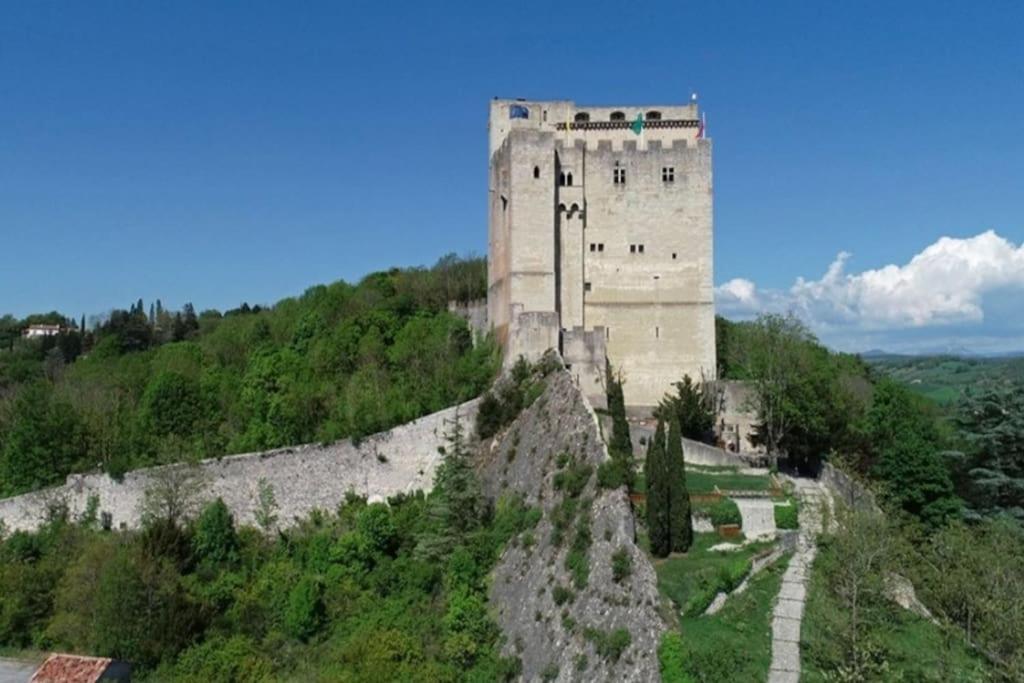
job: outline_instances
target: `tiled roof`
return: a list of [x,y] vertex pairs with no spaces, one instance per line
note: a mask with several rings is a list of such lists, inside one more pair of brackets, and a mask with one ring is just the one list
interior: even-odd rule
[[67,654],[52,654],[36,671],[31,679],[31,683],[96,683],[113,660],[108,658],[90,657]]

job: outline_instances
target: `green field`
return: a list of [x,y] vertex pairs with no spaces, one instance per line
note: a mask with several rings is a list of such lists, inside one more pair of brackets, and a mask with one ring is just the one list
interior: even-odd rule
[[949,356],[877,356],[864,359],[880,374],[891,377],[908,385],[916,392],[944,405],[955,403],[967,389],[991,382],[1011,381],[1024,382],[1024,358],[964,358]]
[[[716,486],[723,491],[768,491],[771,487],[771,479],[766,475],[757,475],[741,474],[734,468],[707,468],[691,465],[686,465],[686,477],[687,487],[691,495],[711,493],[715,491]],[[633,490],[638,493],[646,493],[646,481],[642,472],[637,475]]]

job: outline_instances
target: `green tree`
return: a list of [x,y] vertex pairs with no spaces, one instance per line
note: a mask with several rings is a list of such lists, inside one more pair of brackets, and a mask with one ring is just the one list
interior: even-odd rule
[[84,455],[82,426],[74,409],[65,401],[55,396],[52,386],[46,382],[34,382],[23,387],[15,397],[8,422],[9,426],[0,451],[0,491],[8,495],[44,487],[59,482],[79,465]]
[[316,635],[323,626],[325,617],[325,609],[323,601],[323,588],[321,584],[315,577],[307,575],[302,577],[290,592],[287,611],[285,615],[285,625],[289,634],[300,640],[306,641]]
[[663,408],[678,421],[682,437],[713,444],[715,420],[717,409],[717,392],[705,383],[696,383],[686,374],[682,381],[674,383],[676,394],[667,396]]
[[149,429],[157,436],[175,435],[181,437],[191,436],[207,412],[198,380],[186,376],[178,372],[164,371],[154,377],[150,382],[142,398],[141,411]]
[[690,501],[686,483],[686,473],[679,424],[676,419],[671,419],[666,450],[666,465],[665,470],[668,481],[669,519],[671,548],[673,552],[686,552],[692,544],[693,536]]
[[876,387],[871,407],[866,417],[866,433],[874,455],[873,474],[882,481],[888,494],[897,506],[933,526],[937,526],[959,511],[961,503],[955,494],[950,473],[941,455],[940,439],[934,418],[928,413],[924,404],[906,388],[892,380],[883,379]]
[[968,499],[974,509],[987,514],[1008,514],[1024,524],[1024,385],[1017,383],[1007,383],[1002,385],[988,386],[965,395],[958,407],[956,421],[959,433],[966,445],[967,457],[964,475],[963,495]]
[[193,550],[198,558],[216,564],[233,563],[238,557],[239,544],[233,517],[223,500],[219,497],[204,508],[196,521],[192,541]]
[[654,437],[649,444],[644,468],[647,492],[646,498],[648,535],[652,554],[658,557],[666,557],[672,551],[671,522],[671,491],[666,448],[664,422],[659,419]]

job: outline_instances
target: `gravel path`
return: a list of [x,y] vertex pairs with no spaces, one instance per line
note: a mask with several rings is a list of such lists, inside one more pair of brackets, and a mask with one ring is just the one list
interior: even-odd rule
[[768,679],[768,683],[799,683],[801,670],[800,651],[801,623],[806,600],[807,582],[816,552],[815,538],[821,530],[822,523],[821,506],[830,504],[827,493],[815,480],[795,479],[796,490],[801,506],[799,515],[800,527],[796,551],[783,577],[783,581],[773,614],[772,629],[772,659]]

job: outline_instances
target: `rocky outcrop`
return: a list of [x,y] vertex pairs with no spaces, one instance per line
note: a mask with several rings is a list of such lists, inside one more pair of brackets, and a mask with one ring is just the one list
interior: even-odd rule
[[[520,493],[528,504],[542,508],[543,516],[537,527],[510,542],[493,572],[490,601],[506,638],[504,654],[520,657],[523,681],[658,681],[657,646],[665,625],[660,614],[656,572],[643,551],[635,543],[635,521],[625,489],[607,490],[597,487],[597,467],[609,458],[594,411],[564,369],[549,373],[545,391],[498,437],[481,445],[484,452],[481,467],[485,489],[493,498]],[[613,557],[617,555],[618,574],[613,569]]]

